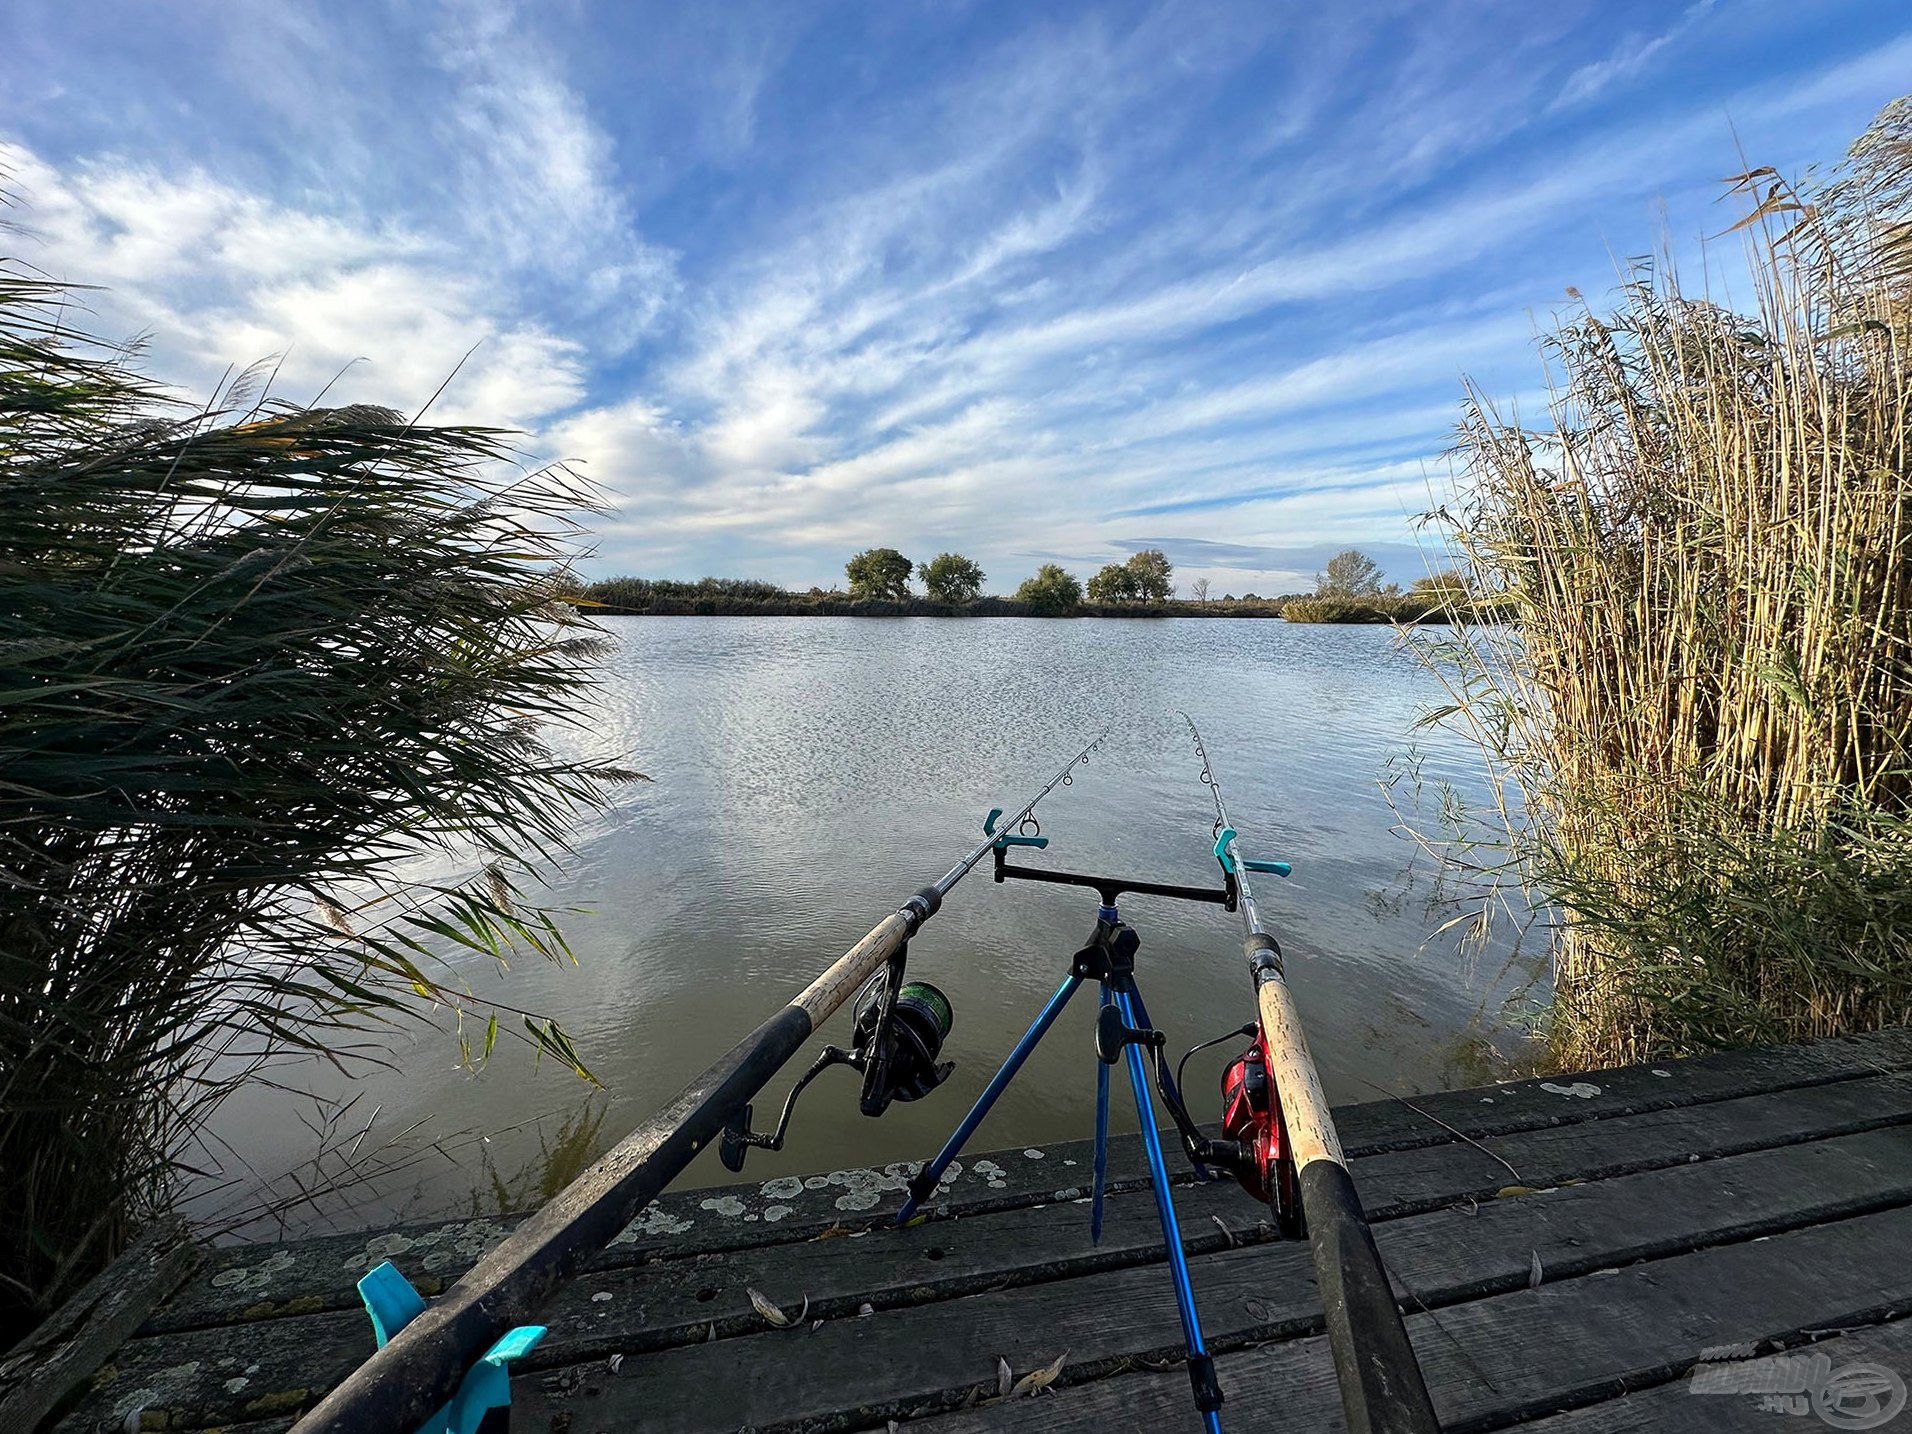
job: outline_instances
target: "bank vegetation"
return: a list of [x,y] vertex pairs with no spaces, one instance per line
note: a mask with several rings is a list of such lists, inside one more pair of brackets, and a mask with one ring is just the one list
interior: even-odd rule
[[428,426],[381,407],[303,408],[272,399],[249,377],[208,405],[185,404],[141,376],[137,352],[91,340],[75,328],[86,296],[0,257],[0,914],[0,1349],[36,1322],[172,1204],[183,1180],[217,1170],[230,1155],[210,1133],[219,1106],[249,1081],[298,1082],[298,1063],[378,1060],[392,1023],[421,1016],[456,1027],[473,1064],[514,1039],[582,1072],[577,1053],[557,1025],[472,994],[462,972],[522,954],[568,960],[555,915],[531,896],[574,822],[622,773],[554,747],[551,732],[587,712],[601,637],[555,596],[589,493],[564,469],[525,469],[496,431]]
[[1462,423],[1458,499],[1438,515],[1472,588],[1507,605],[1513,622],[1437,648],[1454,700],[1437,718],[1463,727],[1486,747],[1505,798],[1501,832],[1450,833],[1444,849],[1461,873],[1541,896],[1551,924],[1553,995],[1548,1031],[1563,1064],[1595,1066],[1735,1044],[1792,1040],[1912,1021],[1912,485],[1907,449],[1912,393],[1912,102],[1885,109],[1838,171],[1801,186],[1761,167],[1732,179],[1750,280],[1739,307],[1685,289],[1670,262],[1637,264],[1609,308],[1578,307],[1547,339],[1554,401],[1547,423],[1532,427],[1475,395]]

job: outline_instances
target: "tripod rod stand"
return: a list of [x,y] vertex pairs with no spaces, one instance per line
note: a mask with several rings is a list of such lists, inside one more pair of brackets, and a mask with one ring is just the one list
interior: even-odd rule
[[[1220,1434],[1221,1391],[1203,1338],[1155,1115],[1144,1048],[1152,1055],[1156,1079],[1199,1178],[1207,1175],[1195,1157],[1199,1140],[1161,1054],[1166,1038],[1152,1027],[1135,978],[1135,957],[1141,943],[1137,932],[1122,921],[1113,899],[1125,885],[1061,873],[1042,873],[1036,878],[1104,888],[1096,925],[1088,943],[1075,954],[1068,973],[935,1157],[908,1183],[908,1197],[896,1217],[897,1225],[907,1224],[938,1187],[945,1172],[1085,980],[1097,981],[1101,998],[1096,1029],[1097,1085],[1091,1236],[1100,1241],[1105,1183],[1110,1067],[1126,1061],[1186,1346],[1194,1401],[1210,1434]],[[1222,894],[1203,891],[1199,899],[1224,900]],[[998,848],[997,879],[1003,879],[1004,864]]]

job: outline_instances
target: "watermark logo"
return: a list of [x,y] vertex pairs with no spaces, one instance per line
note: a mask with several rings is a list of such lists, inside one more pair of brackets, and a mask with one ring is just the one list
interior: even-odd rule
[[1875,1363],[1852,1363],[1835,1367],[1828,1354],[1809,1352],[1754,1357],[1753,1346],[1730,1346],[1706,1351],[1687,1385],[1690,1394],[1750,1396],[1757,1399],[1759,1411],[1781,1415],[1814,1416],[1832,1429],[1856,1431],[1878,1429],[1898,1416],[1908,1403],[1907,1383],[1896,1371]]

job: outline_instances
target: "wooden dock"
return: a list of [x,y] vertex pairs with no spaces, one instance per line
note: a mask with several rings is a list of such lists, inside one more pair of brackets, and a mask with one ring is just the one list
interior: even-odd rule
[[[1883,1366],[1884,1399],[1912,1373],[1912,1030],[1343,1107],[1337,1122],[1445,1428],[1583,1431],[1912,1427],[1912,1411],[1882,1426],[1762,1412],[1760,1394],[1695,1391],[1695,1380],[1731,1391],[1762,1371],[1732,1361],[1810,1345],[1831,1367]],[[666,1195],[546,1310],[550,1333],[515,1379],[512,1427],[520,1433],[881,1430],[892,1420],[932,1434],[1006,1430],[1195,1429],[1176,1315],[1138,1140],[1114,1141],[1107,1225],[1099,1247],[1088,1242],[1086,1142],[966,1157],[925,1224],[889,1229],[908,1169],[850,1170]],[[388,1256],[427,1294],[451,1282],[507,1227],[480,1219],[221,1251],[189,1278],[106,1363],[60,1430],[283,1430],[373,1349],[353,1281]],[[1342,1422],[1306,1245],[1275,1240],[1261,1209],[1231,1182],[1176,1189],[1196,1294],[1226,1396],[1229,1430],[1333,1431]],[[1002,1396],[1008,1386],[1061,1361],[1050,1387]],[[753,1306],[753,1289],[790,1319],[781,1329]]]

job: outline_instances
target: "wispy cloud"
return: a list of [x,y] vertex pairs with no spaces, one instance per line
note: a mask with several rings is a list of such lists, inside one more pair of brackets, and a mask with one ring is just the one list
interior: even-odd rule
[[1697,0],[1682,11],[1672,26],[1654,34],[1631,33],[1610,55],[1577,68],[1567,76],[1550,108],[1560,110],[1587,101],[1616,83],[1632,78],[1644,70],[1666,50],[1699,25],[1714,9],[1719,0]]
[[103,287],[86,297],[96,310],[95,327],[109,337],[145,337],[150,362],[161,378],[203,395],[231,368],[278,356],[281,392],[298,400],[330,387],[329,402],[376,401],[416,409],[458,373],[434,417],[530,427],[585,397],[587,356],[581,343],[516,314],[479,275],[466,271],[460,252],[407,227],[360,228],[323,214],[282,206],[199,173],[168,174],[109,160],[58,171],[30,150],[0,141],[0,165],[27,200],[32,231],[22,242],[23,257],[56,276]]
[[616,308],[615,332],[630,339],[647,326],[674,291],[673,258],[668,252],[643,241],[614,160],[612,143],[525,16],[507,0],[447,0],[430,37],[430,55],[453,82],[449,101],[438,121],[439,145],[455,172],[458,207],[474,234],[496,249],[506,269],[539,272],[557,281],[557,293],[569,296],[562,308],[578,319]]
[[463,360],[439,415],[525,425],[540,450],[576,459],[614,495],[600,566],[684,575],[741,569],[798,582],[829,581],[856,546],[971,550],[1004,586],[1049,552],[1087,565],[1148,545],[1238,588],[1311,573],[1325,544],[1404,545],[1444,449],[1463,372],[1506,390],[1532,386],[1534,330],[1569,283],[1597,292],[1621,255],[1717,226],[1712,182],[1736,144],[1783,166],[1833,156],[1912,64],[1908,25],[1842,0],[1836,27],[1757,0],[1691,4],[1672,20],[1650,3],[1279,9],[1243,4],[815,12],[742,4],[724,11],[447,0],[425,9],[296,1],[235,14],[222,32],[191,7],[120,22],[28,0],[0,20],[0,139],[52,269],[104,285],[102,322],[149,333],[165,375],[202,388],[229,364],[287,351],[282,383],[297,396],[348,370],[334,395],[418,404]]

